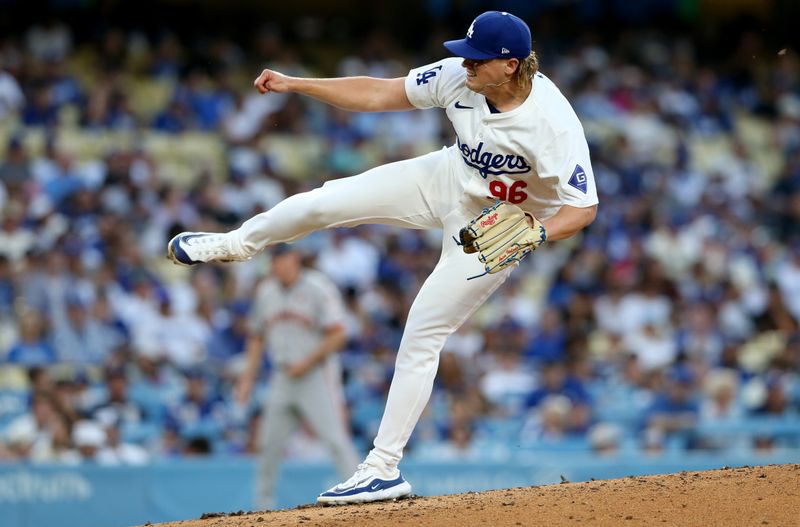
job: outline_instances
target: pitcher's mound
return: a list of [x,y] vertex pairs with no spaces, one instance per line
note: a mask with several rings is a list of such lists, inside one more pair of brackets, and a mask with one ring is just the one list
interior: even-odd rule
[[800,465],[736,468],[656,476],[630,477],[621,479],[480,492],[436,497],[414,497],[399,501],[335,507],[306,506],[288,510],[232,515],[209,514],[203,519],[164,524],[163,527],[224,527],[307,526],[343,527],[417,525],[434,527],[495,526],[614,526],[704,526],[744,527],[763,526],[800,526]]

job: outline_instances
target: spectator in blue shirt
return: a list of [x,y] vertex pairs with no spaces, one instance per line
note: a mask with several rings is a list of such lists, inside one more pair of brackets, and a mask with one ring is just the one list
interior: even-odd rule
[[535,410],[546,400],[553,399],[553,396],[562,396],[571,403],[568,410],[568,432],[573,433],[582,433],[587,430],[592,418],[591,405],[591,397],[583,382],[578,378],[569,374],[567,366],[561,362],[551,362],[542,367],[540,387],[532,392],[527,398],[526,405],[529,410]]
[[46,335],[42,314],[33,309],[24,313],[19,319],[20,335],[19,340],[12,345],[9,351],[7,359],[9,363],[27,366],[37,366],[53,364],[57,359],[55,350],[49,342]]
[[29,157],[21,136],[14,136],[9,140],[6,152],[3,160],[0,164],[0,183],[3,184],[10,200],[15,198],[23,201],[26,197],[25,187],[31,182],[32,176]]
[[573,405],[589,405],[592,399],[582,381],[573,376],[569,375],[565,364],[561,362],[550,362],[543,367],[541,373],[541,383],[540,387],[532,392],[527,399],[527,406],[530,408],[536,406],[549,395],[563,395],[567,397]]
[[668,435],[675,435],[690,432],[697,422],[699,411],[696,389],[696,375],[688,366],[681,364],[675,366],[666,373],[665,388],[657,395],[645,414],[645,424],[648,429],[656,429]]
[[23,123],[29,126],[52,126],[57,124],[58,118],[58,108],[52,103],[51,88],[43,83],[33,89],[33,93],[25,107],[22,114],[22,119]]
[[162,132],[173,133],[179,133],[191,129],[194,123],[193,113],[184,100],[176,97],[172,99],[168,106],[155,117],[152,125],[154,129]]
[[202,437],[212,442],[222,437],[228,419],[226,403],[209,387],[205,374],[201,370],[194,369],[186,372],[187,381],[185,394],[183,398],[169,409],[169,419],[177,425],[180,431],[180,435],[185,438],[191,438]]
[[208,358],[213,364],[225,367],[232,358],[240,354],[244,349],[248,333],[247,326],[249,307],[249,302],[242,300],[233,303],[229,310],[231,316],[229,321],[220,327],[215,329],[208,346]]
[[92,413],[92,418],[100,422],[113,422],[119,423],[124,433],[133,430],[145,421],[146,415],[142,407],[130,398],[128,392],[129,382],[126,370],[121,367],[109,367],[105,373],[105,381],[108,392],[105,399]]
[[11,269],[9,259],[4,255],[0,254],[0,320],[12,314],[16,288]]
[[538,326],[534,329],[524,353],[524,358],[534,360],[535,362],[552,363],[563,359],[567,343],[567,332],[563,322],[563,317],[560,310],[556,308],[548,307],[539,319]]

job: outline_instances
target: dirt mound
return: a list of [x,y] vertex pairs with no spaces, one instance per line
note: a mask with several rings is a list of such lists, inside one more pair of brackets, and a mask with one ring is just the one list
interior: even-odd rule
[[462,527],[467,526],[693,526],[800,526],[800,465],[731,468],[704,472],[683,472],[678,474],[651,476],[480,492],[436,497],[414,497],[400,501],[341,507],[301,506],[296,509],[232,515],[208,514],[202,519],[161,524],[161,527],[214,527],[317,526],[332,527],[417,525]]

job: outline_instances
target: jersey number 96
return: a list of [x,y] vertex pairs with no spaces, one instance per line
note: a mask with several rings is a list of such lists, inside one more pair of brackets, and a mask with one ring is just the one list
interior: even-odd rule
[[514,204],[518,204],[524,202],[527,198],[527,194],[523,189],[527,187],[527,183],[523,181],[516,181],[512,183],[510,187],[501,181],[495,180],[489,183],[489,190],[492,196],[486,196],[491,199],[495,199],[494,198]]

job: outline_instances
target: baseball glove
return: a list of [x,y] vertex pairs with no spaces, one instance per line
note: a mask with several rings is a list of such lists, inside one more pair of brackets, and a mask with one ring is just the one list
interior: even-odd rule
[[[470,279],[499,272],[510,266],[514,265],[546,241],[546,232],[544,227],[538,220],[515,205],[498,201],[491,207],[483,209],[482,213],[460,230],[458,242],[466,254],[479,253],[479,259],[485,266],[485,273],[468,278]],[[532,221],[532,228],[528,222],[529,217]]]

